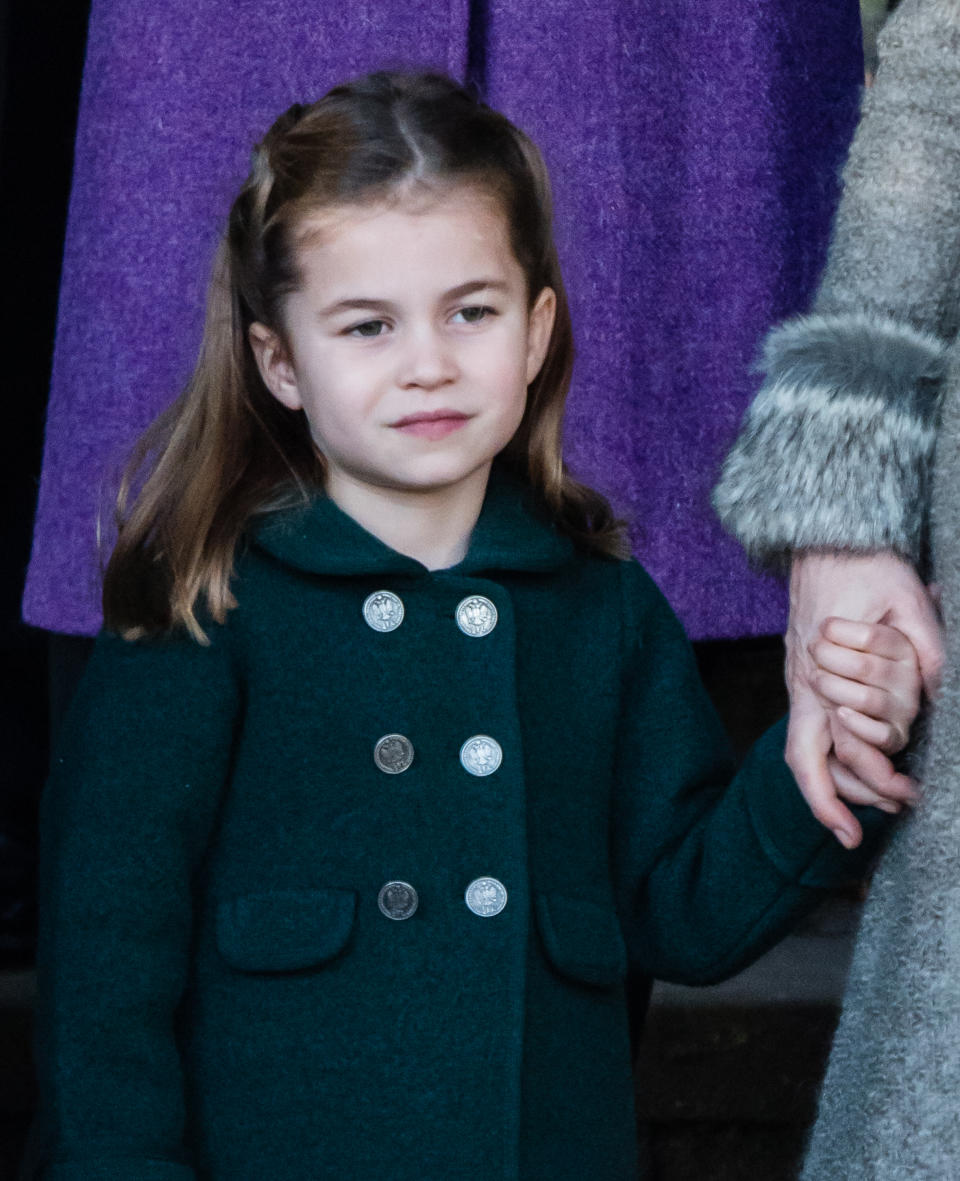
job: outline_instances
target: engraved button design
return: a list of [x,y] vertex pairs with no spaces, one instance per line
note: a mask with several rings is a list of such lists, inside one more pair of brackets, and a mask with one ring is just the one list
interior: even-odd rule
[[466,903],[471,912],[481,917],[490,917],[500,913],[505,908],[507,901],[507,891],[499,880],[488,877],[481,877],[470,883],[465,892]]
[[471,774],[477,776],[487,776],[496,771],[501,765],[503,756],[502,749],[497,741],[486,735],[477,735],[467,740],[463,745],[460,752],[460,761],[464,768]]
[[410,767],[414,758],[414,748],[409,739],[403,735],[394,733],[382,736],[376,744],[374,751],[374,758],[377,766],[387,774],[399,774]]
[[367,597],[363,604],[362,610],[365,621],[374,630],[380,632],[390,632],[397,629],[403,621],[404,615],[404,607],[400,598],[392,592],[385,590],[381,590],[373,593]]
[[380,889],[378,896],[378,905],[381,912],[388,918],[394,920],[404,920],[410,918],[418,908],[418,897],[417,892],[411,884],[401,881],[389,881]]
[[482,637],[488,635],[496,627],[498,616],[496,607],[492,601],[483,596],[476,595],[465,598],[459,603],[456,612],[457,625],[465,635],[473,637]]

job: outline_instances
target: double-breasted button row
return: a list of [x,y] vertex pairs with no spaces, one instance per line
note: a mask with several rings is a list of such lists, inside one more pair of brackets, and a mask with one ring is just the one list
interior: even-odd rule
[[[459,754],[461,765],[471,774],[478,777],[490,775],[501,766],[503,758],[502,746],[489,735],[477,735],[465,740]],[[398,733],[391,733],[380,738],[374,746],[374,760],[378,768],[388,774],[398,774],[408,769],[414,761],[414,747],[408,737]]]
[[[464,896],[467,907],[474,914],[480,917],[492,917],[502,912],[507,902],[507,892],[500,880],[490,877],[480,877],[471,882],[467,888]],[[419,906],[419,898],[416,889],[408,882],[394,880],[384,884],[378,895],[378,905],[382,914],[389,919],[399,921],[411,918]]]
[[[487,597],[480,595],[472,595],[461,600],[456,609],[455,616],[457,624],[462,633],[471,637],[483,637],[490,634],[497,625],[498,615],[495,604]],[[389,590],[381,590],[371,594],[365,599],[362,609],[364,620],[373,630],[384,633],[394,631],[402,624],[405,614],[405,608],[399,596]]]

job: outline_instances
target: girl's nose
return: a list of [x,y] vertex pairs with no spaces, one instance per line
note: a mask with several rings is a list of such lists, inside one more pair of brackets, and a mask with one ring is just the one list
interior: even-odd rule
[[420,388],[429,390],[442,387],[454,381],[458,373],[458,369],[451,342],[444,340],[441,333],[433,329],[425,330],[410,335],[402,358],[398,381],[402,387]]

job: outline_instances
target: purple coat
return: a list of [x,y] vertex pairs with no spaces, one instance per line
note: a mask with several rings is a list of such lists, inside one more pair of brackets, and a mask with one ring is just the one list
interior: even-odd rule
[[748,571],[738,545],[723,536],[709,509],[709,491],[754,385],[748,366],[767,325],[804,306],[821,267],[842,162],[856,119],[862,65],[856,0],[807,6],[746,0],[715,15],[698,0],[671,0],[651,5],[634,0],[544,0],[535,6],[515,0],[360,0],[356,5],[304,5],[293,0],[166,0],[143,8],[114,0],[94,0],[80,112],[44,461],[23,616],[35,626],[90,635],[100,626],[96,510],[136,435],[181,388],[197,352],[209,262],[232,196],[246,172],[249,149],[277,113],[295,100],[310,101],[345,77],[383,66],[434,65],[463,78],[470,58],[491,102],[531,133],[546,155],[556,190],[557,232],[573,309],[578,359],[568,417],[568,454],[576,472],[605,491],[632,520],[637,553],[697,639],[780,631],[784,617],[782,588]]

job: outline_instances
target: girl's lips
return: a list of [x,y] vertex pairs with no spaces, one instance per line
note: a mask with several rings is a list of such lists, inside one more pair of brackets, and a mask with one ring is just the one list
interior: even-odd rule
[[462,427],[469,420],[469,416],[450,410],[440,410],[435,412],[410,416],[396,422],[393,426],[404,433],[428,439],[440,439]]

